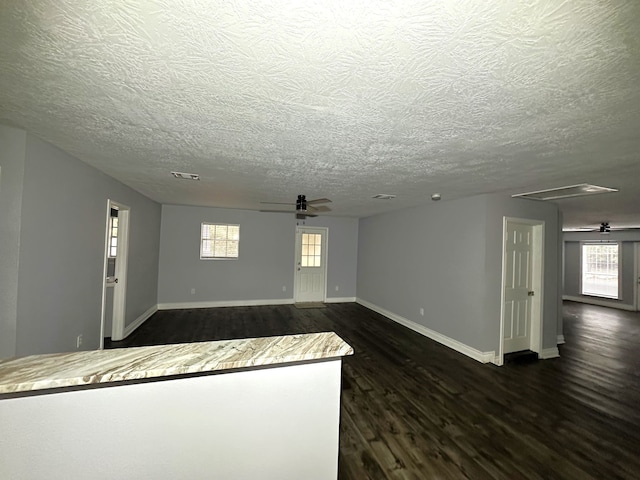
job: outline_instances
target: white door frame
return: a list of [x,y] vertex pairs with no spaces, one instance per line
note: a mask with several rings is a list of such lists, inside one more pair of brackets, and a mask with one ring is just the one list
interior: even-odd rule
[[109,240],[109,229],[111,212],[112,208],[118,210],[118,241],[115,270],[117,279],[117,283],[113,287],[113,313],[111,338],[116,341],[124,338],[126,304],[126,296],[129,238],[129,220],[130,208],[124,204],[108,199],[107,204],[103,274],[101,323],[99,345],[100,350],[104,348],[105,326],[107,291],[107,283]]
[[321,247],[322,249],[322,255],[323,263],[321,268],[324,280],[323,285],[323,295],[322,302],[326,301],[327,295],[327,286],[328,242],[328,227],[304,226],[296,226],[295,235],[295,246],[294,269],[294,290],[293,295],[294,299],[294,303],[297,302],[298,294],[298,266],[297,262],[301,252],[300,250],[301,246],[300,238],[301,230],[318,230],[322,232],[324,241]]
[[532,226],[533,234],[532,285],[535,294],[532,298],[531,315],[530,350],[542,354],[543,326],[544,266],[544,240],[545,222],[539,220],[510,217],[504,216],[503,221],[502,246],[502,269],[501,292],[499,352],[495,364],[504,365],[504,334],[505,312],[506,265],[506,244],[507,228],[509,223],[523,224]]
[[[636,311],[640,311],[640,242],[634,242],[634,282],[635,286],[634,291],[634,303]],[[620,247],[620,253],[622,247]],[[621,252],[620,255],[621,258]]]

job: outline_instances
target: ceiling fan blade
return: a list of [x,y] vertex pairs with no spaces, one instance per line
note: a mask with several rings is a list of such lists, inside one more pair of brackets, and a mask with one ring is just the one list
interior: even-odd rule
[[293,210],[259,210],[259,212],[268,213],[295,213],[295,211]]
[[331,203],[333,202],[329,199],[325,198],[319,198],[321,199],[308,200],[306,201],[307,205],[314,205],[326,203]]
[[296,205],[296,203],[286,202],[266,202],[262,201],[259,203],[264,204],[269,204],[286,205]]
[[300,219],[303,220],[308,217],[316,217],[318,216],[314,214],[304,213],[297,213],[296,215],[296,219]]
[[323,205],[319,206],[317,206],[307,205],[307,209],[313,212],[328,212],[332,210],[328,207]]

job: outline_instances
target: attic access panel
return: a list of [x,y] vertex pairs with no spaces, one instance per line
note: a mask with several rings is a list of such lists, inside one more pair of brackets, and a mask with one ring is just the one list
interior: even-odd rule
[[513,198],[525,198],[548,201],[581,196],[594,195],[619,191],[618,189],[593,185],[584,183],[585,184],[580,184],[530,192],[512,195]]

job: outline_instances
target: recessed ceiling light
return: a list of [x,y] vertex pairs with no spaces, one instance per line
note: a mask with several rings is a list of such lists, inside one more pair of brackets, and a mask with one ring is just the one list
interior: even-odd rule
[[371,197],[374,199],[381,199],[388,200],[396,198],[396,195],[390,194],[378,194]]
[[568,186],[511,195],[514,197],[527,198],[541,200],[554,200],[573,197],[600,194],[619,191],[618,189],[587,184],[580,184]]
[[185,179],[196,180],[200,180],[200,176],[197,174],[180,172],[172,171],[171,174],[176,178]]

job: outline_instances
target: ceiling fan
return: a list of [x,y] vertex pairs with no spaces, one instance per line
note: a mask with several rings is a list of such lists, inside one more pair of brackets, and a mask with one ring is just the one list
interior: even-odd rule
[[612,232],[635,231],[639,230],[640,228],[636,227],[628,227],[612,228],[608,222],[602,222],[598,228],[581,228],[572,231],[581,232],[598,232],[602,234],[608,234]]
[[295,213],[297,219],[304,219],[307,217],[316,217],[318,213],[322,213],[331,211],[331,209],[325,205],[321,204],[331,203],[331,199],[323,198],[311,200],[306,200],[306,195],[298,195],[296,202],[292,203],[286,202],[259,202],[262,204],[285,205],[294,205],[296,210],[259,210],[262,212],[291,213]]

